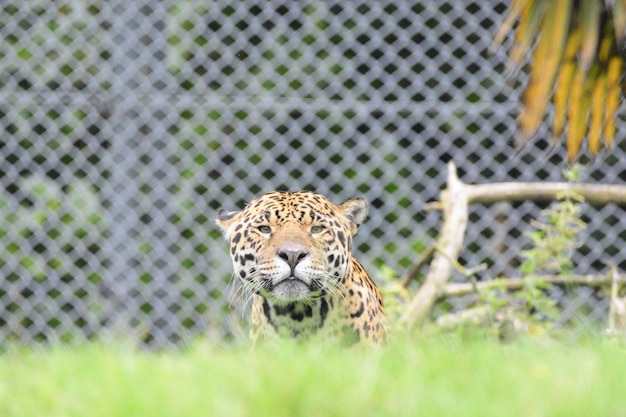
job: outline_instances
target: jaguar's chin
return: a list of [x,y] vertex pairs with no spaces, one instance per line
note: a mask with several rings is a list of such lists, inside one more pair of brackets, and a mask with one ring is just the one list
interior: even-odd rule
[[299,279],[295,278],[288,278],[275,285],[271,291],[272,297],[279,300],[290,301],[294,301],[306,298],[310,296],[312,292],[310,287],[306,283]]

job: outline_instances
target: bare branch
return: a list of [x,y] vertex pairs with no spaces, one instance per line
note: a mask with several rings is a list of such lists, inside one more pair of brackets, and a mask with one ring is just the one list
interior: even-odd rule
[[457,327],[463,324],[479,324],[484,322],[490,318],[494,313],[492,309],[485,306],[477,307],[443,315],[437,318],[436,323],[441,328],[448,329]]
[[463,241],[468,219],[468,200],[466,187],[458,178],[454,162],[449,162],[448,167],[447,189],[442,194],[441,200],[444,208],[443,219],[443,225],[436,246],[440,249],[435,254],[431,263],[431,267],[416,295],[409,304],[401,320],[411,326],[425,319],[452,272],[453,266],[451,259],[456,260],[462,247]]
[[[500,278],[490,281],[477,282],[475,286],[470,283],[451,283],[447,284],[441,293],[441,297],[461,296],[479,291],[483,291],[500,288],[506,290],[514,290],[521,289],[524,285],[524,278]],[[605,275],[573,275],[569,276],[559,275],[551,275],[547,276],[541,276],[537,278],[541,281],[550,284],[567,284],[593,286],[609,286],[612,282],[612,277]],[[619,282],[626,283],[626,275],[622,275],[617,278]]]
[[469,203],[493,203],[501,201],[552,200],[556,198],[557,194],[566,191],[571,191],[581,195],[587,202],[598,204],[603,204],[612,203],[626,205],[626,186],[618,185],[594,184],[582,184],[559,182],[541,182],[533,183],[511,182],[504,183],[483,184],[475,185],[467,185],[467,194],[469,199]]

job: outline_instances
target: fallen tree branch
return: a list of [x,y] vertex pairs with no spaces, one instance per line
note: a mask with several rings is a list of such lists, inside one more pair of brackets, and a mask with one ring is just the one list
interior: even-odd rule
[[464,324],[480,324],[490,319],[494,314],[494,310],[486,306],[482,306],[443,315],[437,318],[436,323],[440,328],[447,329],[455,328]]
[[[440,294],[440,298],[455,296],[460,296],[472,293],[494,289],[514,290],[521,289],[524,285],[524,278],[499,278],[494,280],[478,282],[475,286],[470,283],[448,283]],[[538,276],[537,278],[542,282],[550,284],[567,284],[591,286],[607,286],[612,284],[613,278],[607,275],[573,275],[569,276],[560,275]],[[626,283],[626,275],[621,275],[616,279],[621,283]]]
[[466,186],[458,178],[454,162],[448,162],[448,169],[447,188],[442,194],[441,201],[443,205],[443,225],[436,246],[440,249],[434,254],[430,269],[418,291],[407,307],[401,319],[405,323],[411,327],[424,319],[430,312],[439,294],[449,278],[453,268],[452,259],[457,260],[461,249],[468,219],[468,200]]
[[488,204],[503,201],[511,202],[515,201],[538,200],[554,200],[559,193],[566,191],[575,192],[580,195],[588,202],[596,204],[603,204],[612,203],[626,205],[626,186],[618,185],[594,184],[581,184],[561,182],[541,182],[533,183],[511,182],[502,183],[467,185],[467,195],[470,203],[481,203]]

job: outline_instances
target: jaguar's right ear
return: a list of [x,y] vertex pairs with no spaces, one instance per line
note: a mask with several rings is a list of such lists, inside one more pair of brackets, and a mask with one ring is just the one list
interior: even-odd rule
[[338,207],[341,212],[346,218],[348,220],[352,235],[355,235],[357,232],[358,226],[362,224],[367,217],[368,211],[368,204],[366,200],[362,198],[357,197],[346,201],[338,206]]
[[229,240],[230,233],[233,226],[237,221],[240,211],[229,211],[225,209],[219,209],[217,213],[216,223],[220,228],[225,238]]

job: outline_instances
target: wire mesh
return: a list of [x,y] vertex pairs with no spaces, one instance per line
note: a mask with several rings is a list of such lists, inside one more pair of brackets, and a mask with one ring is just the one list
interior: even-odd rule
[[[444,185],[446,161],[454,160],[465,183],[560,180],[564,163],[560,147],[551,152],[547,129],[540,130],[538,140],[516,152],[514,142],[520,86],[505,79],[506,50],[488,51],[492,36],[508,4],[497,0],[468,1],[307,2],[110,0],[3,1],[0,19],[0,158],[0,335],[2,341],[17,340],[27,343],[96,338],[131,331],[152,347],[178,345],[206,333],[225,339],[241,334],[244,300],[231,301],[231,269],[226,246],[212,222],[218,207],[239,208],[257,194],[275,189],[313,189],[338,202],[358,194],[371,202],[370,217],[356,238],[356,254],[378,281],[382,264],[402,273],[435,238],[440,224],[440,214],[421,210],[424,203],[436,199]],[[524,234],[546,205],[501,203],[489,206],[473,206],[462,264],[488,263],[480,279],[519,275],[520,251],[529,244]],[[585,206],[584,244],[574,257],[577,273],[605,273],[604,259],[626,268],[622,242],[626,237],[626,217],[622,206]],[[619,146],[588,164],[583,181],[621,183],[626,175],[622,139]],[[554,291],[569,316],[583,308],[593,320],[603,320],[608,304],[599,292],[586,289],[573,293]],[[618,136],[623,139],[624,125],[620,121]]]

